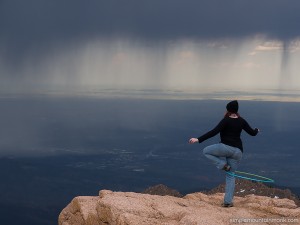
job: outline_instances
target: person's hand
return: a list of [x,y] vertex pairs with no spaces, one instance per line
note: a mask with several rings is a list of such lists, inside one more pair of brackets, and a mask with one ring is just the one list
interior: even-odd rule
[[189,141],[190,144],[198,143],[199,142],[197,138],[191,138]]

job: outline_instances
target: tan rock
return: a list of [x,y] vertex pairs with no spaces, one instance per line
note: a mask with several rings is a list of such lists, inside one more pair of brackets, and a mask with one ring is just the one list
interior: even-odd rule
[[97,221],[99,221],[97,213],[96,208],[99,198],[100,197],[92,197],[87,196],[83,197],[78,197],[74,198],[70,204],[60,213],[59,218],[59,224],[64,225],[69,225],[73,224],[80,225],[96,225],[101,224]]
[[[231,208],[225,208],[219,207],[223,199],[223,194],[219,193],[208,195],[201,193],[196,193],[187,195],[183,198],[179,198],[170,196],[163,196],[144,194],[129,192],[114,192],[107,190],[103,190],[99,192],[99,197],[76,197],[61,213],[59,217],[59,225],[130,225],[206,225],[214,224],[222,225],[237,224],[243,220],[247,220],[249,225],[252,218],[252,224],[284,224],[280,221],[275,221],[276,218],[294,219],[292,224],[300,224],[300,208],[296,206],[292,200],[284,199],[274,199],[267,197],[251,195],[243,197],[235,197],[235,207]],[[255,219],[266,220],[257,222]],[[271,222],[267,219],[275,219]]]

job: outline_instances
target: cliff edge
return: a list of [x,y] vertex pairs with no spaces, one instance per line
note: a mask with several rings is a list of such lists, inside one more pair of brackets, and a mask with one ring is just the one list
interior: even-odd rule
[[281,224],[300,224],[300,209],[293,200],[287,199],[280,199],[263,196],[258,196],[253,194],[242,197],[235,197],[234,202],[234,207],[230,208],[224,208],[220,206],[223,199],[223,193],[216,193],[208,195],[201,193],[197,193],[189,194],[181,198],[172,196],[163,196],[129,192],[115,192],[107,190],[101,190],[98,196],[82,196],[74,198],[70,204],[59,214],[59,225],[159,225],[202,225],[253,224],[270,224],[274,225]]

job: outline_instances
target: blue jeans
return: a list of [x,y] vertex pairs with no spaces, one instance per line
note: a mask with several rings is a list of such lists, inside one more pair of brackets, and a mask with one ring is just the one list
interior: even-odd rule
[[[242,153],[240,149],[235,147],[229,146],[222,143],[211,145],[203,149],[203,154],[215,164],[218,169],[222,170],[225,164],[226,164],[230,165],[231,169],[230,171],[233,172],[237,169],[239,163],[242,157]],[[234,194],[235,184],[235,177],[230,175],[226,173],[226,181],[225,190],[224,203],[228,204],[232,203],[233,198]]]

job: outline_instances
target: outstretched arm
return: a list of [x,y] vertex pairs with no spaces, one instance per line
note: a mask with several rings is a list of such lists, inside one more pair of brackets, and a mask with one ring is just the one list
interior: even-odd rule
[[200,143],[218,134],[222,129],[225,125],[225,123],[224,119],[222,120],[221,120],[219,124],[213,129],[205,134],[197,138],[191,138],[189,141],[189,143],[193,144],[194,143]]
[[246,120],[244,123],[244,127],[243,128],[248,134],[252,136],[256,136],[258,134],[259,130],[258,128],[252,129],[248,123],[247,122]]

